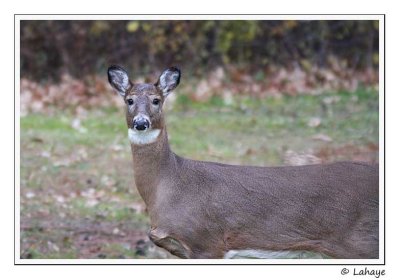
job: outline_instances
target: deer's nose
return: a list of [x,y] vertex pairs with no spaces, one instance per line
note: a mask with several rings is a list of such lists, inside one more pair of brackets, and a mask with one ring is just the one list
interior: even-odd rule
[[149,128],[150,124],[148,120],[144,118],[138,118],[134,120],[133,125],[134,129],[138,130],[139,131],[143,131]]

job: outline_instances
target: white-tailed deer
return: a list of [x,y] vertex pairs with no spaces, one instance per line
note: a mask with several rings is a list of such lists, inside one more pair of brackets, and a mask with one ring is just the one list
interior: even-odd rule
[[378,166],[364,163],[348,162],[302,166],[268,167],[239,166],[185,159],[177,155],[170,149],[162,107],[166,97],[180,82],[180,70],[174,67],[165,70],[155,84],[133,84],[123,68],[112,65],[108,70],[108,80],[123,98],[126,105],[126,118],[133,159],[134,177],[136,186],[147,207],[151,222],[149,237],[154,243],[180,258],[223,258],[230,250],[261,250],[281,253],[297,251],[309,251],[323,254],[335,258],[379,258],[378,213],[378,203],[379,183]]

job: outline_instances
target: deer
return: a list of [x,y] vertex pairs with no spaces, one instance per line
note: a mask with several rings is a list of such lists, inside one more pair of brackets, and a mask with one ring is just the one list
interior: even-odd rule
[[248,251],[253,252],[266,252],[267,256],[286,255],[304,251],[323,255],[330,258],[347,259],[379,259],[379,164],[348,161],[299,166],[243,166],[187,159],[176,154],[170,148],[163,109],[166,98],[180,84],[181,72],[177,67],[171,67],[163,71],[155,83],[132,83],[125,68],[113,65],[108,68],[108,81],[123,99],[126,106],[126,120],[133,161],[134,183],[145,204],[150,220],[149,238],[153,243],[180,258],[203,259],[226,258],[232,252]]

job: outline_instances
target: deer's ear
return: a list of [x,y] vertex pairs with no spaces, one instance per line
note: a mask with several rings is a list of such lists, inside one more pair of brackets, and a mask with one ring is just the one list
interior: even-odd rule
[[130,88],[132,84],[129,79],[127,71],[122,68],[123,67],[115,66],[113,65],[108,68],[108,79],[111,86],[117,90],[120,95],[124,97],[126,93],[126,91]]
[[180,81],[181,73],[179,69],[175,67],[171,67],[167,69],[160,75],[160,76],[156,84],[155,85],[162,91],[164,96],[166,96],[174,89],[178,86]]

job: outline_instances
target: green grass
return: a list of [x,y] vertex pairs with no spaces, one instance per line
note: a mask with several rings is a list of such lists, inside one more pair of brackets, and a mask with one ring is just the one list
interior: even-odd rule
[[[150,257],[138,255],[135,248],[136,242],[142,239],[147,242],[146,231],[150,222],[144,210],[143,202],[134,186],[131,156],[122,104],[120,108],[110,108],[88,112],[80,121],[81,128],[75,129],[71,125],[76,117],[69,113],[63,112],[50,116],[43,114],[30,114],[21,118],[21,256],[31,258],[120,258]],[[316,155],[323,162],[339,160],[359,160],[378,161],[377,146],[379,137],[378,92],[362,88],[353,93],[345,92],[331,93],[315,96],[308,95],[291,97],[256,99],[247,97],[236,97],[227,105],[222,98],[215,97],[206,103],[194,103],[183,92],[179,95],[173,108],[166,113],[171,148],[179,155],[193,159],[217,161],[228,163],[258,165],[286,165],[286,151]],[[332,139],[328,142],[314,139],[315,135],[324,135]],[[311,118],[320,119],[320,125],[309,126]],[[169,257],[160,253],[157,257]]]
[[[236,99],[232,105],[226,107],[222,100],[218,101],[214,98],[209,104],[192,104],[188,98],[178,99],[178,104],[180,111],[168,112],[168,127],[171,140],[171,144],[175,151],[189,157],[202,159],[210,157],[208,151],[211,146],[224,161],[247,162],[253,160],[240,153],[240,147],[250,148],[262,153],[264,151],[268,153],[257,158],[254,163],[263,164],[283,164],[282,160],[274,156],[284,148],[300,151],[319,147],[320,143],[311,139],[315,134],[324,134],[333,139],[331,145],[340,146],[345,144],[360,145],[378,142],[378,115],[377,111],[378,93],[361,90],[354,93],[335,93],[316,96],[303,96],[276,98],[268,98],[260,101],[246,97]],[[319,118],[322,124],[313,128],[308,125],[310,118]],[[336,103],[326,104],[328,98],[337,98]]]

